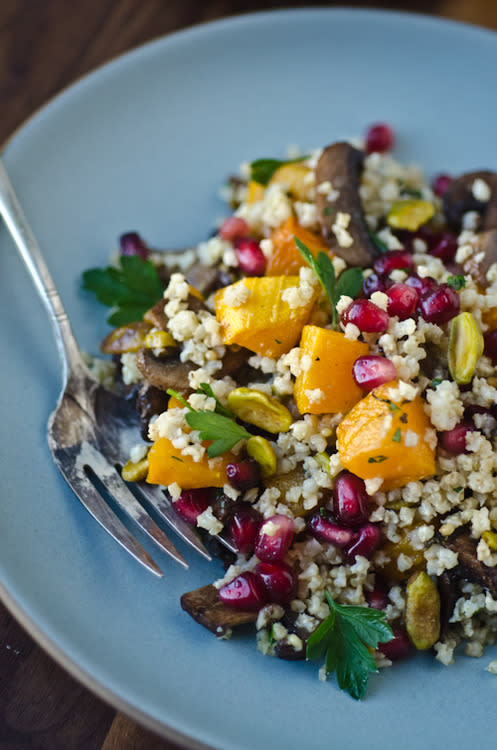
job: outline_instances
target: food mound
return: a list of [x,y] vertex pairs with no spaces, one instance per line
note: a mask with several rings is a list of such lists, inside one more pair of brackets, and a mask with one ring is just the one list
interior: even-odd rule
[[153,252],[135,232],[121,236],[120,267],[85,272],[85,285],[115,309],[110,321],[117,326],[100,345],[118,363],[116,381],[136,397],[145,442],[135,448],[122,477],[162,486],[179,515],[193,525],[227,563],[223,579],[181,597],[183,608],[218,636],[227,637],[238,624],[255,623],[259,650],[288,660],[325,658],[320,677],[335,671],[339,686],[358,698],[365,694],[369,673],[417,650],[430,650],[446,665],[462,641],[469,656],[479,656],[497,634],[497,173],[482,170],[453,178],[441,174],[428,185],[418,168],[401,164],[390,155],[393,133],[383,125],[371,129],[362,148],[345,141],[287,160],[257,159],[230,180],[224,191],[232,212],[212,238],[180,254]]

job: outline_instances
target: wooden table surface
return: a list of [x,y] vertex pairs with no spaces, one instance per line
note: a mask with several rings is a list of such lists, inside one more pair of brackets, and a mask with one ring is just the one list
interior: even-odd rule
[[[366,5],[424,12],[497,29],[497,1],[490,0],[428,0],[369,2],[266,2],[259,0],[133,0],[0,0],[0,144],[4,142],[22,122],[62,88],[115,56],[149,40],[196,23],[249,11],[294,6]],[[37,646],[0,603],[0,750],[170,750],[175,750],[176,746],[152,734],[98,699],[67,674]]]

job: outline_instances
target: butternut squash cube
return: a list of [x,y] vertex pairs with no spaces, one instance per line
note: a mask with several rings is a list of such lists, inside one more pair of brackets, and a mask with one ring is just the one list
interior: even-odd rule
[[[276,276],[274,277],[252,277],[243,279],[216,292],[214,299],[216,317],[222,328],[224,344],[238,344],[262,356],[277,358],[291,349],[299,339],[302,329],[309,317],[318,293],[317,287],[305,303],[292,306],[281,298],[286,290],[299,287],[299,276]],[[237,297],[245,301],[233,304]]]
[[148,454],[149,470],[148,468],[147,482],[166,486],[175,482],[184,490],[208,487],[223,487],[226,482],[226,465],[235,458],[232,453],[228,453],[214,459],[209,459],[206,453],[200,462],[195,462],[192,456],[183,455],[180,450],[175,448],[170,440],[166,438],[159,438],[152,446]]
[[435,473],[435,450],[427,436],[433,432],[421,398],[417,397],[411,401],[403,400],[397,396],[392,399],[392,392],[398,390],[398,381],[393,381],[377,388],[356,404],[340,423],[337,429],[337,447],[341,462],[345,468],[363,479],[382,477],[383,481],[380,489],[387,490],[403,486],[410,482],[429,477]]
[[294,396],[298,410],[302,413],[316,414],[346,412],[362,398],[363,393],[354,380],[352,374],[352,366],[356,359],[369,353],[369,347],[366,343],[347,339],[343,333],[307,324],[303,329],[300,345],[301,353],[310,357],[312,362],[309,368],[297,376],[294,391]]
[[282,225],[273,231],[270,238],[272,242],[272,250],[267,262],[265,276],[272,276],[298,274],[300,268],[306,265],[306,261],[300,253],[295,243],[295,236],[307,246],[315,258],[320,250],[332,257],[335,255],[330,248],[319,235],[301,226],[293,215]]

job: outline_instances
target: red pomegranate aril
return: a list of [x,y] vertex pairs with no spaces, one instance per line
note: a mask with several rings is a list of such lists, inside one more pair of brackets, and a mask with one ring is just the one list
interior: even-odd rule
[[318,540],[326,542],[342,549],[346,548],[350,545],[354,543],[357,538],[357,532],[349,528],[342,527],[319,513],[315,513],[309,520],[308,525],[311,532]]
[[427,322],[434,323],[440,325],[446,323],[459,313],[460,309],[460,301],[459,296],[455,290],[447,284],[442,284],[438,287],[425,293],[420,299],[418,307],[419,312]]
[[365,143],[365,151],[368,153],[378,152],[383,153],[392,150],[395,140],[394,130],[387,123],[376,123],[369,127],[366,134]]
[[364,279],[363,284],[363,288],[364,294],[369,298],[373,293],[378,291],[385,292],[392,283],[388,276],[385,276],[373,273]]
[[356,541],[346,548],[346,554],[348,559],[352,561],[355,560],[356,556],[361,556],[370,559],[379,546],[381,539],[381,533],[379,527],[373,524],[368,523],[359,530]]
[[248,276],[259,276],[263,275],[266,267],[266,259],[257,241],[251,238],[246,237],[235,240],[235,251],[240,269]]
[[407,277],[403,283],[416,289],[420,296],[424,295],[425,293],[434,289],[438,286],[438,282],[434,278],[429,276],[425,277],[421,277],[414,274]]
[[497,365],[497,330],[493,331],[490,331],[484,334],[484,354],[489,357],[493,365]]
[[218,594],[220,600],[225,604],[233,608],[257,611],[262,608],[267,601],[265,591],[259,578],[252,571],[248,571],[239,575],[234,579],[220,588]]
[[149,254],[149,249],[143,240],[137,232],[129,232],[122,234],[119,238],[120,254],[127,256],[138,256],[145,260],[146,260]]
[[229,523],[228,530],[229,535],[237,551],[244,554],[252,553],[254,549],[257,535],[263,519],[261,514],[254,508],[247,504],[241,507],[233,513]]
[[380,275],[389,275],[394,270],[409,270],[414,268],[414,263],[413,256],[405,250],[394,250],[386,253],[377,258],[374,262],[373,267],[376,273]]
[[365,597],[369,607],[379,610],[384,610],[389,603],[389,599],[386,586],[383,582],[377,580],[372,591],[365,591]]
[[248,236],[250,229],[246,221],[240,217],[233,216],[226,219],[221,226],[219,230],[219,236],[226,241],[233,241],[241,237]]
[[195,524],[198,516],[205,511],[214,499],[214,493],[211,489],[202,489],[184,490],[177,500],[173,501],[173,506],[176,512],[185,520],[190,523]]
[[355,475],[349,472],[342,472],[337,476],[333,489],[333,500],[332,507],[334,515],[337,521],[345,526],[354,528],[366,522],[369,516],[370,504],[364,481]]
[[457,238],[453,235],[448,233],[444,233],[433,247],[429,251],[430,254],[445,262],[452,261],[458,248]]
[[447,174],[441,173],[434,177],[431,184],[433,191],[438,197],[442,197],[447,190],[450,185],[452,181],[452,177]]
[[441,446],[448,452],[455,455],[466,452],[466,438],[469,433],[475,430],[475,427],[473,423],[468,421],[462,421],[452,429],[440,433],[439,438]]
[[230,463],[226,466],[226,474],[229,482],[234,488],[244,492],[252,488],[257,487],[261,479],[261,473],[259,464],[256,461],[250,460]]
[[363,332],[384,332],[388,329],[389,321],[389,317],[387,313],[369,300],[363,299],[358,299],[351,303],[342,314],[341,320],[344,325],[351,323],[355,325]]
[[295,571],[287,564],[283,562],[261,562],[255,568],[254,572],[259,579],[265,591],[267,601],[284,605],[288,604],[291,600],[295,598],[297,593],[297,577]]
[[407,631],[403,628],[393,628],[393,639],[386,643],[380,643],[378,646],[378,650],[387,658],[392,662],[401,660],[408,657],[411,651],[411,643]]
[[271,517],[264,522],[259,529],[255,546],[255,554],[261,560],[267,562],[275,562],[282,561],[292,542],[294,534],[294,524],[292,519],[282,514],[278,514]]
[[390,316],[397,316],[400,320],[404,320],[414,315],[416,311],[420,295],[414,287],[403,283],[395,283],[388,289],[386,293],[389,299],[387,306],[387,311]]
[[388,359],[379,355],[366,355],[357,359],[354,363],[352,369],[352,374],[355,382],[361,389],[368,392],[381,385],[396,379],[396,370],[394,364]]

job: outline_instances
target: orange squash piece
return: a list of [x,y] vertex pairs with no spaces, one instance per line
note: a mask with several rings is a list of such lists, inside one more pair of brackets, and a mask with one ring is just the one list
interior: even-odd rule
[[175,482],[184,490],[208,487],[223,487],[227,481],[226,474],[226,467],[229,462],[234,460],[233,454],[228,453],[214,459],[209,459],[206,454],[200,462],[195,462],[191,456],[181,454],[167,438],[160,438],[152,446],[148,454],[149,467],[148,471],[147,482],[166,486]]
[[497,330],[497,307],[494,307],[482,313],[482,321],[488,326],[490,330]]
[[[277,358],[291,349],[299,339],[302,329],[309,317],[318,293],[317,286],[313,295],[306,304],[292,307],[280,298],[285,290],[299,285],[299,276],[276,276],[274,277],[251,277],[243,279],[216,292],[214,299],[217,320],[222,326],[224,344],[238,344],[262,356]],[[236,306],[230,305],[230,300],[243,284],[249,291],[249,295],[243,303]]]
[[[298,410],[302,413],[316,414],[346,412],[362,398],[363,393],[354,380],[352,374],[352,366],[356,359],[369,353],[369,347],[366,343],[347,339],[343,333],[307,324],[303,329],[300,345],[301,352],[312,359],[311,367],[297,376],[294,391],[294,396]],[[314,398],[311,392],[316,389],[322,390],[322,396]]]
[[391,390],[398,387],[397,381],[393,381],[377,388],[356,404],[340,423],[337,429],[337,447],[341,462],[345,468],[363,479],[380,477],[384,479],[381,489],[386,490],[404,486],[408,483],[428,477],[435,473],[435,452],[426,439],[426,434],[431,425],[423,407],[423,400],[417,396],[413,401],[391,400]]
[[332,258],[334,254],[322,238],[317,234],[299,225],[295,217],[291,216],[282,226],[273,231],[270,238],[272,242],[272,251],[266,265],[266,276],[276,276],[284,274],[298,274],[300,268],[307,264],[297,248],[294,238],[296,237],[307,246],[315,258],[320,250],[325,252]]

